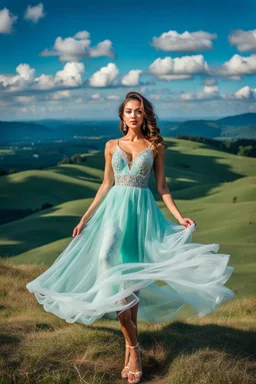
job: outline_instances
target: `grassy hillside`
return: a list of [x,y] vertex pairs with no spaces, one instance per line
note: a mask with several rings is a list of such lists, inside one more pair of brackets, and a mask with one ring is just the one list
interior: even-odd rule
[[[193,241],[201,243],[221,243],[220,253],[226,253],[231,255],[230,264],[234,266],[235,270],[228,284],[236,293],[240,297],[253,294],[255,288],[253,274],[255,270],[255,218],[256,214],[255,191],[256,178],[255,173],[256,159],[240,157],[215,150],[203,144],[184,140],[166,139],[168,146],[165,170],[169,187],[178,207],[185,216],[193,218],[197,223],[197,230],[193,234]],[[8,223],[1,226],[0,240],[0,253],[2,257],[8,257],[9,263],[26,264],[50,265],[69,243],[72,239],[72,231],[92,201],[103,177],[104,154],[89,155],[86,165],[65,165],[53,167],[43,171],[28,171],[3,177],[1,181],[1,205],[7,207],[15,206],[19,208],[30,207],[36,207],[42,203],[48,202],[55,203],[54,207],[33,214],[25,218]],[[159,206],[167,217],[173,221],[177,221],[167,209],[156,192],[154,176],[152,172],[150,186]]]
[[[0,370],[1,384],[16,382],[54,384],[70,384],[83,383],[98,384],[121,383],[120,372],[123,365],[124,343],[118,322],[102,319],[88,327],[78,324],[69,324],[44,310],[24,286],[48,267],[71,241],[73,229],[90,204],[102,180],[104,160],[103,154],[89,155],[86,165],[64,165],[49,168],[43,171],[27,171],[0,178],[0,207],[36,208],[47,202],[56,205],[48,209],[0,226],[0,254],[5,257],[0,260]],[[211,148],[203,144],[184,140],[166,139],[168,146],[165,171],[169,187],[177,205],[184,216],[193,218],[197,223],[197,228],[193,235],[193,242],[222,244],[218,252],[231,255],[230,264],[236,268],[226,285],[236,293],[234,300],[222,304],[214,313],[193,321],[176,318],[172,322],[159,324],[139,324],[139,339],[143,348],[143,367],[146,381],[162,384],[254,384],[256,366],[254,358],[255,344],[255,252],[256,214],[255,191],[256,177],[255,173],[256,159],[234,156]],[[153,173],[149,184],[160,208],[170,220],[176,221],[156,193]]]
[[[0,332],[0,382],[4,384],[18,383],[57,384],[76,384],[85,383],[96,384],[123,383],[120,374],[124,361],[125,346],[119,323],[102,318],[88,327],[78,323],[71,324],[43,310],[42,306],[35,300],[34,296],[26,291],[25,284],[41,273],[46,267],[22,265],[12,265],[0,260]],[[139,324],[139,341],[143,349],[142,363],[145,381],[160,384],[255,384],[255,320],[256,300],[252,298],[240,298],[224,303],[211,314],[196,320],[181,320],[177,317],[173,322],[155,324],[151,323]]]

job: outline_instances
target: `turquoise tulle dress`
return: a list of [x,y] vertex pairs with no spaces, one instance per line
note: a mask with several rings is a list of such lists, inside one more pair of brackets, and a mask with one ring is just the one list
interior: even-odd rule
[[117,142],[112,158],[112,164],[115,182],[79,235],[75,237],[47,270],[35,279],[27,284],[26,288],[33,294],[45,310],[71,323],[77,322],[87,326],[103,316],[112,319],[117,319],[116,311],[121,313],[139,302],[138,320],[156,322],[168,321],[179,313],[180,309],[186,305],[192,306],[196,316],[201,317],[211,312],[224,300],[230,300],[235,293],[224,285],[235,268],[228,265],[230,254],[218,254],[219,244],[206,244],[192,243],[192,233],[196,228],[194,223],[187,228],[167,219],[158,206],[148,185],[149,178],[153,168],[154,158],[151,145],[139,153],[134,160],[131,167],[126,153]]

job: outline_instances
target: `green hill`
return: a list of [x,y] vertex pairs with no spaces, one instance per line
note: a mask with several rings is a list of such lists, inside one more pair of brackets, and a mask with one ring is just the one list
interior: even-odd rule
[[[197,229],[193,235],[193,241],[203,243],[218,243],[222,245],[219,252],[231,254],[230,264],[235,266],[235,271],[229,282],[230,286],[240,295],[253,294],[253,273],[255,266],[253,257],[255,245],[255,190],[256,178],[255,173],[256,159],[237,156],[222,152],[200,143],[167,138],[166,142],[168,146],[166,157],[165,169],[168,185],[178,207],[185,216],[193,218],[197,223]],[[72,239],[72,231],[91,203],[100,184],[103,176],[104,157],[102,153],[89,156],[86,165],[66,165],[51,167],[43,171],[26,171],[1,178],[1,207],[18,208],[38,207],[45,202],[54,204],[54,207],[37,212],[22,219],[7,223],[1,226],[0,245],[1,257],[8,258],[9,262],[19,264],[29,264],[50,265]],[[172,221],[176,221],[164,204],[156,192],[155,178],[153,172],[150,181],[150,186],[159,206],[167,217]]]
[[[27,292],[25,285],[48,267],[71,241],[73,228],[91,203],[103,177],[104,154],[90,155],[85,165],[64,165],[49,168],[43,171],[27,171],[0,178],[1,206],[15,209],[36,208],[47,202],[52,203],[54,207],[39,211],[25,218],[1,225],[0,248],[3,257],[0,261],[0,341],[0,369],[3,383],[24,381],[26,375],[26,382],[62,383],[67,382],[74,383],[89,382],[93,384],[121,383],[120,372],[123,365],[124,342],[119,323],[102,318],[96,323],[88,327],[78,324],[70,324],[43,310],[32,295]],[[166,139],[168,150],[166,156],[165,171],[169,187],[177,205],[185,217],[190,217],[196,221],[197,228],[193,235],[193,242],[205,244],[218,242],[221,246],[218,252],[231,255],[229,264],[236,268],[226,285],[237,294],[230,302],[224,303],[212,313],[200,319],[191,320],[175,319],[171,322],[160,324],[139,324],[139,339],[143,348],[143,368],[146,380],[163,384],[195,384],[236,383],[249,384],[254,382],[255,363],[253,357],[255,346],[255,254],[256,212],[255,191],[256,177],[255,173],[256,159],[237,156],[218,151],[204,144],[174,139]],[[150,186],[160,208],[169,220],[176,221],[157,194],[153,172]]]

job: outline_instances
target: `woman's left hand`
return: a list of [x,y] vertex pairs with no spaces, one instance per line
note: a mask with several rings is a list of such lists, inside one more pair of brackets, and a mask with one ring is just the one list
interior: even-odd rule
[[194,224],[196,225],[195,221],[189,218],[183,218],[179,220],[179,223],[185,227],[186,228],[187,228],[191,225]]

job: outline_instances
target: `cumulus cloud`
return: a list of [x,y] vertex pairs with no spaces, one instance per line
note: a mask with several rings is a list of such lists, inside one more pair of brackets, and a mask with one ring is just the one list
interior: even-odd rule
[[91,43],[90,36],[89,32],[84,30],[77,33],[72,37],[68,37],[63,39],[62,37],[57,37],[52,50],[44,49],[39,55],[44,57],[51,56],[58,56],[60,61],[79,61],[85,58],[92,58],[104,56],[115,58],[111,40],[105,40],[99,43],[94,47],[90,47]]
[[18,17],[14,15],[6,8],[0,10],[0,33],[5,34],[9,34],[11,33],[13,29],[13,25],[16,21]]
[[244,52],[249,51],[256,52],[256,29],[245,31],[240,29],[233,32],[229,35],[228,39],[231,45],[235,45],[240,52]]
[[210,69],[207,63],[202,55],[196,55],[192,56],[186,56],[173,58],[169,57],[161,58],[156,59],[150,66],[146,72],[155,76],[159,79],[168,81],[175,80],[188,79],[192,77],[192,75],[199,74],[205,74],[205,75],[210,73]]
[[24,19],[32,21],[33,23],[37,23],[41,18],[45,17],[46,14],[44,13],[43,4],[41,3],[37,4],[39,5],[33,6],[29,5],[26,10],[24,15]]
[[218,68],[218,74],[222,76],[230,78],[236,80],[240,80],[242,75],[252,75],[256,74],[256,54],[246,57],[241,56],[237,54],[235,54],[229,61],[225,62],[222,66]]
[[140,79],[141,73],[144,71],[140,70],[131,70],[122,78],[121,83],[126,86],[138,86],[140,83]]
[[119,71],[115,64],[114,63],[110,63],[105,67],[103,67],[92,75],[89,80],[89,85],[93,87],[106,87],[112,85],[117,85],[118,83],[118,79]]
[[0,75],[0,86],[4,89],[11,92],[23,90],[27,89],[34,90],[50,90],[56,88],[63,88],[76,87],[81,86],[83,82],[82,77],[83,72],[84,74],[84,67],[83,63],[73,62],[67,62],[62,70],[57,72],[55,76],[51,75],[47,75],[43,74],[35,78],[35,69],[30,67],[28,64],[21,64],[16,67],[17,75]]
[[180,95],[180,99],[184,101],[194,101],[213,100],[219,98],[220,98],[219,89],[216,85],[212,85],[214,86],[204,86],[203,91],[196,93],[184,93]]
[[241,100],[246,101],[252,101],[256,100],[256,88],[250,88],[249,86],[245,86],[241,88],[237,91],[233,93],[229,93],[225,92],[222,94],[220,94],[219,89],[216,85],[212,86],[204,86],[203,90],[199,92],[195,93],[184,93],[180,95],[179,99],[183,101],[207,101],[214,100],[218,99],[228,101],[228,100],[233,101]]
[[75,34],[74,37],[74,38],[79,39],[89,39],[90,37],[90,33],[88,31],[84,30],[82,31],[81,31]]
[[184,33],[180,34],[174,30],[170,30],[170,31],[162,33],[159,37],[153,37],[153,42],[149,45],[151,45],[157,49],[168,52],[194,52],[210,50],[212,49],[212,40],[217,38],[217,35],[202,31],[192,32],[185,31]]
[[29,85],[33,83],[35,74],[35,69],[30,67],[28,64],[19,64],[16,68],[17,75],[14,76],[10,75],[0,75],[0,85],[4,88],[9,88],[12,90],[19,90],[27,88]]
[[237,99],[246,100],[251,100],[256,99],[256,88],[251,88],[248,86],[246,86],[240,89],[234,94]]
[[40,76],[35,79],[35,84],[34,88],[43,90],[61,87],[77,87],[82,85],[82,75],[84,72],[84,67],[83,63],[73,62],[67,62],[62,70],[57,72],[55,76],[49,76],[44,74]]

